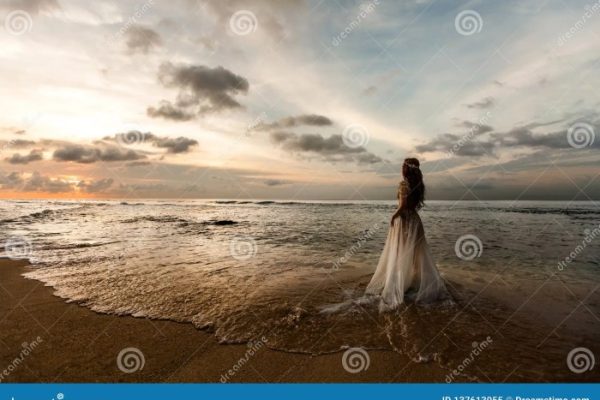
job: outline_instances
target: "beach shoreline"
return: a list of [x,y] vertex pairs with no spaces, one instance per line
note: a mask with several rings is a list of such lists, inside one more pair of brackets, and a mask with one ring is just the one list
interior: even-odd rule
[[[295,354],[242,344],[219,344],[213,333],[200,330],[187,323],[97,313],[77,304],[69,303],[53,294],[53,289],[38,281],[23,277],[30,267],[26,261],[0,259],[0,372],[5,371],[0,382],[259,382],[443,382],[447,372],[434,363],[415,363],[396,352],[369,350],[370,363],[367,369],[356,373],[345,371],[342,362],[343,351],[319,356]],[[120,371],[117,361],[119,353],[128,348],[139,349],[143,356],[143,368],[130,373]]]

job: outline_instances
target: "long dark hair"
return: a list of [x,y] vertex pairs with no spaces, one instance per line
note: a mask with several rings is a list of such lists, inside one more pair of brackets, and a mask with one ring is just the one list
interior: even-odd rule
[[408,184],[409,190],[406,207],[410,209],[420,210],[424,205],[425,193],[425,186],[423,182],[423,177],[420,168],[420,164],[418,158],[406,158],[403,163],[402,172],[403,176]]

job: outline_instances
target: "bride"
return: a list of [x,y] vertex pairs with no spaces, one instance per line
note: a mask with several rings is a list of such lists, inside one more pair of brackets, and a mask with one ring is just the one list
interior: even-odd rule
[[449,294],[433,260],[429,247],[426,240],[422,222],[417,211],[424,206],[425,188],[419,161],[415,158],[406,158],[403,164],[402,171],[404,179],[399,186],[397,195],[399,206],[392,217],[386,242],[376,270],[366,290],[367,295],[381,295],[382,304],[383,308],[392,309],[403,303],[405,294],[419,303],[429,303],[450,298]]

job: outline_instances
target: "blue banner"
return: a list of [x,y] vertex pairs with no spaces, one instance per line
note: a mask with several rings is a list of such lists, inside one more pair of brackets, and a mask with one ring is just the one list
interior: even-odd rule
[[325,399],[363,400],[377,398],[377,396],[390,396],[394,399],[445,400],[600,400],[600,384],[594,384],[1,384],[0,389],[0,400],[107,400],[130,399],[161,400],[183,398],[227,400],[226,399],[288,400]]

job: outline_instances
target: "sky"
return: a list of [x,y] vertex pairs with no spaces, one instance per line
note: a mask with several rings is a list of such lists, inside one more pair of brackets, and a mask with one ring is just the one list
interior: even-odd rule
[[186,198],[371,200],[394,199],[404,157],[419,157],[429,199],[472,200],[600,200],[600,1],[508,1],[384,0],[348,1],[270,0],[132,0],[92,2],[77,0],[0,0],[0,198]]

